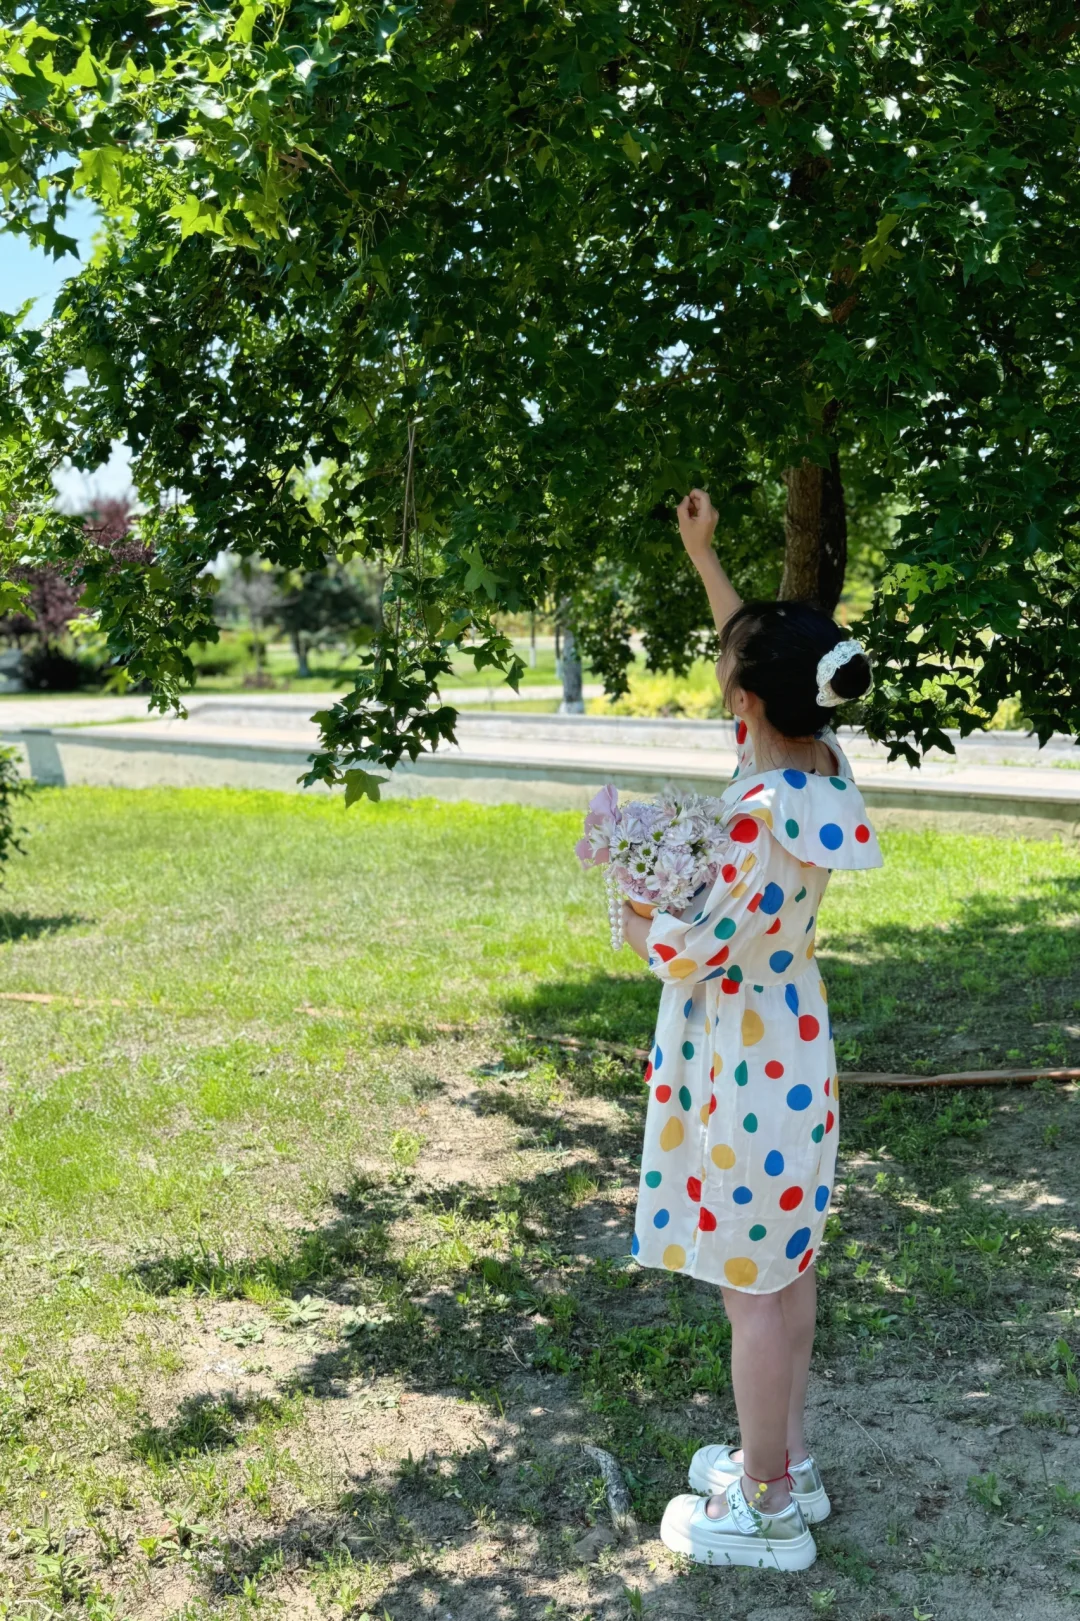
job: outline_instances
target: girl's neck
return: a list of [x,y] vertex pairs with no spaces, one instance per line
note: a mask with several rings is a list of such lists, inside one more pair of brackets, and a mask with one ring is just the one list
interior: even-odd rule
[[759,771],[784,769],[790,767],[810,771],[831,768],[828,749],[821,741],[813,736],[794,738],[783,735],[763,721],[749,724],[755,766]]

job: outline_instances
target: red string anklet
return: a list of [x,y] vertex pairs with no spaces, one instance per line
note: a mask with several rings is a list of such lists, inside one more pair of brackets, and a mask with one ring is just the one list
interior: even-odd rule
[[786,1480],[793,1489],[794,1481],[790,1471],[790,1455],[786,1452],[785,1459],[785,1470],[780,1476],[763,1479],[750,1475],[744,1466],[743,1473],[746,1478],[750,1479],[760,1486],[764,1486]]

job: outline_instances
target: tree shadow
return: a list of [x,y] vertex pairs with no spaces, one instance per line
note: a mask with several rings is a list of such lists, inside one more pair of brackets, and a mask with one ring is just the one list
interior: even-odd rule
[[[146,1460],[167,1463],[201,1452],[223,1455],[248,1446],[251,1426],[302,1393],[332,1425],[342,1402],[396,1402],[401,1421],[384,1451],[401,1450],[396,1470],[357,1467],[347,1454],[330,1504],[296,1513],[269,1532],[236,1528],[210,1552],[190,1551],[190,1567],[209,1597],[237,1594],[262,1571],[316,1566],[357,1607],[406,1621],[432,1614],[432,1588],[456,1616],[551,1616],[552,1588],[576,1569],[575,1540],[608,1516],[583,1439],[612,1449],[626,1471],[641,1522],[654,1525],[665,1497],[682,1488],[687,1459],[704,1426],[719,1436],[732,1426],[725,1323],[716,1291],[695,1281],[625,1266],[631,1218],[614,1191],[634,1183],[645,1095],[636,1064],[542,1049],[555,1032],[646,1046],[658,997],[651,977],[619,979],[598,973],[507,994],[504,1012],[577,1097],[603,1092],[618,1108],[561,1113],[516,1058],[483,1077],[471,1096],[453,1099],[464,1135],[482,1113],[512,1120],[521,1144],[551,1146],[553,1162],[489,1189],[461,1177],[426,1183],[401,1170],[382,1180],[362,1175],[333,1192],[328,1217],[267,1254],[231,1258],[203,1251],[156,1255],[133,1270],[154,1295],[192,1292],[212,1299],[319,1296],[339,1311],[267,1394],[186,1397],[166,1423],[140,1428],[130,1443]],[[821,1345],[835,1377],[840,1349],[858,1363],[870,1344],[886,1344],[896,1364],[924,1371],[926,1335],[955,1335],[958,1347],[978,1314],[979,1352],[1009,1343],[1018,1292],[1043,1314],[1062,1309],[1069,1258],[1025,1193],[968,1187],[970,1146],[990,1129],[1027,1131],[1017,1164],[1049,1210],[1071,1203],[1074,1155],[1038,1153],[1054,1098],[1040,1096],[1020,1121],[1018,1089],[886,1094],[852,1088],[844,1100],[842,1156],[859,1161],[842,1209],[847,1246],[832,1245]],[[1036,994],[1045,1013],[1074,1004],[1080,944],[1064,925],[1077,909],[1080,882],[1035,885],[1010,902],[971,895],[950,925],[833,927],[822,962],[840,1044],[861,1024],[865,1055],[889,1052],[889,1068],[956,1068],[949,1021],[979,1024],[979,1042],[1017,1042]],[[478,1417],[468,1443],[448,1448],[404,1402],[426,1397],[468,1404]],[[637,1556],[625,1550],[588,1581],[595,1614],[624,1614],[623,1580]],[[909,1242],[918,1281],[878,1290],[864,1257]],[[765,1603],[805,1602],[800,1578],[758,1575]],[[679,1587],[680,1614],[706,1613],[716,1597],[692,1576]],[[928,1036],[906,1024],[916,1006],[935,1009]],[[915,1463],[897,1480],[898,1508],[919,1478]],[[934,1236],[950,1201],[963,1204],[944,1238]],[[483,1569],[467,1570],[464,1556],[484,1544]],[[462,1554],[462,1569],[447,1572],[446,1553]],[[920,1311],[904,1316],[905,1289]]]
[[95,919],[72,913],[64,913],[53,916],[36,916],[29,913],[0,910],[0,943],[32,940],[57,933],[64,929],[92,924]]
[[[1080,878],[1031,881],[1022,893],[1008,900],[974,891],[957,904],[952,919],[912,925],[864,923],[857,926],[829,918],[818,959],[825,980],[841,1068],[918,1074],[1039,1063],[1080,1064],[1080,929],[1067,927],[1080,911]],[[648,971],[620,976],[602,971],[540,981],[525,991],[514,988],[502,999],[501,1008],[513,1028],[532,1040],[559,1036],[619,1042],[641,1048],[651,1043],[659,990]]]

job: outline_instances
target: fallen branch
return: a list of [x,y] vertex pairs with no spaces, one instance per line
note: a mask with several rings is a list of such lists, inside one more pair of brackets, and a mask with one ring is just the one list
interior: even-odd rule
[[[1057,1083],[1080,1082],[1080,1068],[1061,1067],[1050,1069],[1015,1069],[951,1072],[934,1075],[914,1075],[886,1072],[840,1072],[840,1082],[845,1085],[905,1088],[928,1087],[949,1087],[1033,1084],[1044,1079]],[[513,1039],[542,1045],[557,1046],[575,1052],[598,1051],[632,1061],[644,1063],[650,1057],[649,1050],[622,1043],[593,1038],[586,1039],[557,1034],[516,1033]],[[79,1008],[108,1007],[165,1011],[160,1004],[135,1004],[116,999],[87,999],[65,993],[0,992],[0,1000],[45,1005],[60,1003]],[[364,1018],[359,1010],[317,1006],[306,1004],[295,1008],[296,1012],[315,1018]],[[440,1034],[475,1037],[492,1031],[477,1027],[436,1022],[428,1027]]]
[[612,1454],[600,1448],[587,1444],[582,1446],[585,1454],[598,1464],[605,1484],[613,1526],[618,1534],[636,1537],[638,1528],[629,1493],[618,1464]]

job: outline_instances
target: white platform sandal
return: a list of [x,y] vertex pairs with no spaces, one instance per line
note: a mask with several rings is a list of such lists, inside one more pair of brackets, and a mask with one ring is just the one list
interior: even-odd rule
[[724,1493],[728,1511],[716,1519],[707,1514],[708,1497],[682,1493],[667,1504],[659,1533],[665,1546],[701,1564],[716,1566],[743,1566],[789,1571],[803,1570],[814,1564],[817,1549],[796,1500],[779,1513],[768,1513],[749,1507],[739,1480],[731,1482]]
[[[722,1495],[733,1481],[741,1480],[744,1470],[743,1462],[732,1458],[733,1447],[718,1444],[701,1447],[694,1455],[689,1468],[689,1484],[692,1490],[705,1496]],[[792,1482],[792,1497],[797,1502],[808,1525],[821,1523],[830,1516],[831,1505],[819,1471],[812,1455],[802,1462],[788,1466]]]

